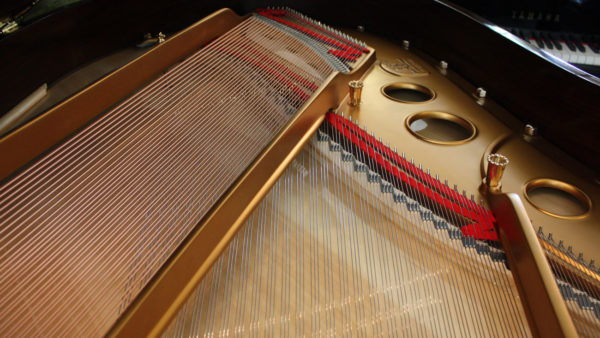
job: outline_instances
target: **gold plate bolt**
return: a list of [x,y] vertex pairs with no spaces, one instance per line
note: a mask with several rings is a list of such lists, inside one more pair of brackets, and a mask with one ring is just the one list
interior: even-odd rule
[[491,190],[496,190],[500,189],[501,185],[501,180],[504,171],[509,162],[508,158],[500,154],[494,153],[487,156],[488,167],[486,177],[486,183],[487,187]]
[[348,83],[349,90],[350,106],[356,107],[356,106],[360,105],[361,99],[362,90],[363,86],[363,82],[359,80],[353,80]]
[[441,60],[439,64],[439,69],[441,74],[445,75],[447,74],[448,64],[446,61],[442,60]]
[[528,136],[532,137],[537,135],[537,128],[530,124],[526,124],[524,127],[524,131],[523,131],[526,136]]
[[487,95],[487,91],[483,88],[482,87],[478,87],[475,92],[474,95],[475,99],[476,97],[476,101],[479,105],[483,105],[485,103],[485,99]]
[[476,89],[476,96],[481,99],[484,99],[486,97],[487,93],[485,89],[481,87],[480,87]]

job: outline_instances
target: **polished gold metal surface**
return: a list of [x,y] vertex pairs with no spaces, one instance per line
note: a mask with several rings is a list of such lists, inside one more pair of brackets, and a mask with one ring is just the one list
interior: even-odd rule
[[[523,223],[529,232],[543,225],[545,232],[551,233],[566,246],[572,246],[576,256],[581,251],[581,262],[598,261],[600,254],[597,244],[600,239],[600,214],[594,206],[600,199],[599,185],[594,181],[594,174],[535,135],[523,135],[523,125],[494,102],[494,98],[463,79],[451,71],[443,72],[436,71],[439,61],[429,59],[426,55],[413,56],[422,63],[430,75],[421,77],[394,76],[380,67],[374,67],[364,79],[363,104],[359,107],[352,107],[343,102],[339,109],[386,142],[426,168],[432,168],[432,175],[456,184],[455,188],[478,201],[486,201],[496,189],[478,189],[486,176],[486,159],[489,154],[501,153],[510,159],[511,164],[502,177],[502,192],[519,195],[526,213],[519,211],[522,217],[531,220]],[[541,177],[568,182],[589,198],[589,211],[583,217],[570,219],[558,218],[539,210],[525,198],[525,188],[528,182]],[[406,128],[398,128],[408,117],[427,111],[441,111],[453,114],[471,122],[477,129],[477,135],[468,142],[450,147],[427,142],[414,135]],[[532,327],[544,328],[544,322],[549,316],[563,328],[554,332],[573,333],[572,324],[560,324],[566,314],[561,294],[548,289],[556,289],[556,283],[551,273],[540,273],[537,291],[530,291],[552,303],[563,303],[555,314],[530,313]],[[412,104],[390,101],[378,88],[397,82],[407,82],[428,88],[435,92],[435,98],[422,104]],[[363,34],[358,36],[377,49],[380,62],[398,57],[407,57],[411,52],[375,37]],[[546,259],[536,259],[529,262],[530,266],[515,274],[523,286],[528,277],[528,271],[550,270]],[[525,250],[536,256],[544,257],[544,251],[521,238],[519,244],[515,243],[511,246],[504,240],[506,251],[522,246],[516,250]],[[576,268],[567,263],[550,261],[556,274],[556,265],[569,272]],[[534,302],[526,306],[538,311],[539,301],[534,298],[524,302]],[[592,271],[592,277],[586,278],[593,280],[597,273]],[[542,309],[552,308],[547,303]]]
[[383,86],[381,89],[382,94],[389,99],[403,103],[409,103],[413,104],[418,103],[424,103],[433,100],[435,97],[435,92],[428,88],[419,84],[403,82],[398,82]]
[[[428,142],[441,145],[458,145],[468,142],[477,136],[477,128],[469,121],[453,114],[439,111],[424,111],[412,115],[406,118],[406,128],[416,137]],[[439,126],[433,131],[428,133],[424,133],[419,130],[421,128],[415,128],[414,124],[420,120],[424,123],[436,124],[436,120]],[[422,128],[427,129],[427,124]],[[445,123],[440,125],[441,121]],[[460,128],[457,132],[456,128]]]
[[[589,197],[582,191],[571,184],[553,179],[542,179],[531,180],[525,185],[523,194],[528,202],[538,210],[546,214],[554,217],[568,220],[571,219],[580,219],[585,218],[592,208],[592,203]],[[559,191],[571,197],[577,201],[579,205],[575,206],[564,198],[557,196],[552,197],[558,193]],[[534,198],[533,194],[536,190],[547,189],[546,196],[541,196],[541,198]]]
[[402,76],[412,76],[410,77],[426,76],[428,73],[419,63],[410,58],[402,58],[398,57],[398,58],[391,60],[385,60],[380,63],[381,68],[395,75]]
[[518,196],[514,193],[508,194],[491,193],[490,198],[492,210],[497,219],[499,237],[506,251],[509,263],[526,312],[533,335],[541,337],[576,337],[577,333],[546,259],[528,216]]
[[[552,233],[557,240],[563,240],[566,246],[572,246],[576,256],[581,252],[586,263],[592,260],[598,261],[600,257],[600,249],[598,245],[600,238],[600,210],[596,207],[600,201],[600,186],[594,182],[590,176],[576,168],[569,167],[569,163],[552,154],[545,154],[534,147],[536,140],[531,143],[519,137],[512,137],[495,149],[511,159],[510,169],[505,173],[502,183],[502,189],[506,192],[514,192],[519,194],[531,219],[534,227],[543,226],[545,233]],[[580,201],[584,201],[582,205],[588,205],[589,198],[589,211],[577,217],[563,218],[556,217],[540,210],[530,202],[525,192],[528,183],[539,178],[549,179],[562,182],[566,182],[573,187],[572,191],[581,191]]]
[[[353,35],[365,41],[377,50],[379,65],[371,69],[362,80],[365,86],[362,95],[362,104],[358,107],[352,107],[345,100],[338,109],[375,135],[415,160],[425,168],[430,168],[433,176],[439,175],[441,179],[456,184],[459,191],[465,191],[478,201],[487,199],[478,190],[486,174],[486,156],[491,153],[501,153],[511,160],[510,168],[503,174],[502,191],[515,193],[519,195],[534,227],[544,226],[544,231],[553,233],[554,237],[563,240],[566,245],[572,245],[576,252],[582,252],[584,259],[600,261],[600,249],[597,244],[600,240],[600,211],[594,207],[600,200],[600,185],[594,181],[594,173],[589,171],[560,151],[550,146],[538,137],[523,137],[523,125],[494,102],[493,93],[487,95],[482,106],[473,94],[477,87],[467,82],[450,69],[446,75],[439,72],[439,61],[420,54],[414,54],[418,47],[408,50],[383,39],[364,33],[352,31]],[[592,207],[585,216],[577,219],[561,219],[540,211],[525,199],[524,188],[527,183],[541,177],[567,182],[589,197]],[[446,112],[471,122],[477,129],[477,135],[468,142],[450,147],[423,141],[404,127],[408,117],[425,111],[437,111]],[[380,88],[393,83],[409,83],[427,88],[435,92],[435,99],[417,104],[394,101],[385,96]],[[420,64],[429,75],[420,77],[398,76],[383,69],[380,64],[397,58],[411,58]]]

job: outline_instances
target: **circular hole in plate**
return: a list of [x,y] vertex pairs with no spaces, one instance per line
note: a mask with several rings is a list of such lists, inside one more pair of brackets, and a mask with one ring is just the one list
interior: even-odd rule
[[535,208],[544,213],[558,218],[571,219],[576,219],[585,217],[591,208],[591,201],[585,193],[573,185],[560,181],[552,179],[536,179],[529,182],[525,185],[525,197]]
[[411,133],[418,138],[431,143],[451,145],[464,143],[469,141],[475,137],[477,133],[476,127],[470,122],[456,115],[444,112],[436,111],[426,111],[417,113],[410,116],[406,119],[406,126]]
[[388,98],[397,101],[405,103],[421,103],[426,102],[431,100],[435,97],[435,93],[428,88],[423,86],[411,83],[393,83],[382,87],[382,93]]

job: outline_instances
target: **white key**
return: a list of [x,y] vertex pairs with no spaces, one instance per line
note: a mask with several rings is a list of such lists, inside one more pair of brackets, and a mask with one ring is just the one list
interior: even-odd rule
[[584,61],[585,64],[592,65],[600,65],[600,54],[596,53],[594,53],[592,49],[586,44],[584,44],[586,51],[585,53],[586,57]]
[[[568,47],[566,43],[560,42],[563,49],[562,50],[552,49],[543,48],[544,50],[553,54],[554,55],[559,57],[568,62],[573,63],[591,65],[600,65],[600,54],[594,53],[588,45],[584,44],[585,51],[583,53],[578,49],[571,51]],[[533,44],[536,43],[532,40]]]
[[[581,52],[577,47],[574,52],[570,50],[566,43],[556,40],[552,40],[557,42],[561,45],[562,49],[558,50],[554,44],[552,49],[547,48],[546,44],[544,44],[543,50],[556,56],[570,63],[578,64],[591,65],[600,65],[600,54],[594,53],[591,49],[587,44],[583,44],[585,51]],[[538,47],[537,41],[533,38],[528,39],[524,39],[524,41],[528,42],[531,46]]]

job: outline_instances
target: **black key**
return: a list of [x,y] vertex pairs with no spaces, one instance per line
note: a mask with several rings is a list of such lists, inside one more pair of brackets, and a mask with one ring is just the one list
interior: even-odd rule
[[554,42],[555,46],[557,49],[557,50],[561,51],[563,48],[561,43],[559,42],[561,41],[555,40],[551,40]]
[[563,36],[563,39],[570,51],[574,52],[576,51],[576,47],[574,43],[570,40],[567,38]]
[[544,44],[542,40],[537,38],[535,38],[535,41],[538,47],[543,49],[544,48]]
[[593,52],[597,54],[599,54],[600,52],[600,44],[598,43],[598,39],[594,37],[591,35],[588,35],[584,36],[584,41],[588,43],[588,45]]
[[541,39],[545,45],[547,49],[552,50],[554,49],[553,43],[542,34],[541,37]]
[[563,48],[561,43],[560,42],[561,39],[559,35],[558,34],[554,34],[550,33],[551,34],[548,34],[550,39],[551,39],[557,49],[558,50],[562,50]]
[[530,34],[527,30],[523,29],[520,30],[521,34],[522,37],[525,41],[530,42],[531,35]]
[[572,35],[571,36],[572,40],[577,48],[580,52],[585,52],[585,48],[581,42],[582,41],[578,38]]
[[518,37],[527,42],[529,42],[522,29],[516,29],[517,35]]
[[541,39],[539,34],[538,32],[534,32],[534,38],[536,43],[539,48],[544,48],[544,44],[542,39]]
[[547,42],[551,47],[550,49],[556,48],[557,50],[561,50],[562,48],[559,43],[550,36],[550,34],[546,33],[542,33],[544,37]]

